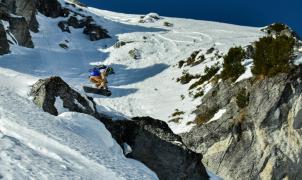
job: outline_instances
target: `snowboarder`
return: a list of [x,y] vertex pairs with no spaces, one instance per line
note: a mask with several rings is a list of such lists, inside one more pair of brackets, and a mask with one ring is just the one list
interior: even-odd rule
[[90,73],[89,78],[92,83],[94,83],[97,88],[100,89],[108,90],[108,86],[107,85],[108,81],[107,80],[107,76],[111,74],[114,74],[113,68],[105,66],[100,66],[93,68]]

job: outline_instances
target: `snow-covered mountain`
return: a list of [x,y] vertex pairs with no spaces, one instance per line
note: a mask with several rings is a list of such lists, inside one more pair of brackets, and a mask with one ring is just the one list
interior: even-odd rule
[[[104,64],[114,68],[115,74],[109,77],[109,87],[112,92],[111,98],[88,93],[94,100],[98,112],[114,120],[123,119],[130,119],[136,116],[148,116],[165,121],[175,134],[188,132],[197,125],[193,122],[196,117],[195,111],[197,106],[201,104],[202,96],[193,96],[201,91],[205,94],[213,88],[209,80],[197,90],[189,90],[196,80],[186,83],[180,83],[176,80],[188,72],[195,75],[205,74],[207,67],[216,66],[221,67],[223,63],[223,57],[231,47],[238,46],[246,47],[266,34],[260,28],[246,27],[222,23],[176,18],[162,17],[154,13],[142,16],[111,12],[60,0],[58,5],[56,0],[39,0],[30,8],[17,0],[12,0],[0,5],[2,9],[0,35],[1,50],[0,64],[0,179],[68,179],[158,179],[158,175],[142,163],[125,157],[122,149],[103,124],[92,116],[70,111],[65,108],[61,99],[56,98],[56,105],[59,115],[54,117],[35,106],[29,94],[32,85],[39,80],[53,76],[59,76],[74,89],[85,95],[82,86],[90,84],[88,80],[89,69],[98,64]],[[242,81],[251,77],[252,59],[247,59],[243,63],[247,70],[239,77],[236,82]],[[217,121],[226,113],[227,109],[219,109],[209,122]],[[178,67],[180,62],[188,61],[189,58],[200,61],[193,66]],[[11,3],[17,6],[14,13],[9,8]],[[19,25],[25,20],[27,24]],[[20,20],[22,15],[26,19]]]

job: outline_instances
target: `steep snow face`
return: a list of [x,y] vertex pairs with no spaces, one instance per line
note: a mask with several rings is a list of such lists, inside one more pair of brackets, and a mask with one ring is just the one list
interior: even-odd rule
[[125,158],[119,145],[112,139],[111,135],[107,130],[102,123],[87,115],[67,112],[55,117],[43,112],[32,104],[29,100],[22,97],[14,93],[9,89],[0,87],[0,177],[6,179],[24,179],[25,176],[29,179],[62,179],[62,178],[75,179],[157,179],[157,176],[142,164],[134,160]]
[[[196,116],[191,112],[201,102],[200,98],[194,99],[187,94],[189,85],[182,85],[176,82],[176,78],[182,76],[182,71],[175,66],[179,61],[187,58],[195,50],[206,52],[209,48],[214,46],[220,53],[224,53],[232,46],[240,45],[244,46],[257,39],[263,35],[258,28],[245,27],[220,23],[176,18],[161,17],[156,21],[152,22],[140,23],[140,15],[131,15],[81,7],[81,13],[92,16],[96,22],[108,30],[112,38],[93,42],[89,41],[87,36],[82,33],[83,29],[74,29],[70,27],[72,33],[63,33],[56,25],[64,18],[50,19],[38,13],[37,18],[40,25],[40,33],[32,33],[35,49],[27,49],[12,45],[12,54],[0,57],[0,67],[11,69],[20,73],[37,78],[53,75],[59,75],[74,88],[83,93],[82,85],[88,85],[88,70],[95,64],[104,64],[112,66],[115,70],[116,74],[109,77],[109,87],[113,95],[109,98],[91,94],[99,105],[98,109],[110,115],[116,115],[116,117],[149,116],[167,121],[171,119],[171,115],[177,109],[185,112],[180,123],[169,122],[169,126],[177,133],[188,131],[194,124],[187,125],[188,122],[193,120]],[[212,60],[210,54],[204,62],[190,69],[193,73],[203,73],[205,67],[218,63],[222,64],[222,59]],[[128,52],[135,49],[139,59],[134,59]],[[119,48],[112,46],[119,41],[123,41],[127,43]],[[69,47],[65,50],[59,46],[60,42],[65,44]],[[211,88],[210,84],[204,87],[206,92]],[[172,26],[165,26],[166,22]]]
[[[109,20],[136,26],[161,29],[156,32],[140,32],[120,33],[116,35],[120,41],[126,42],[126,45],[119,48],[111,47],[101,50],[110,54],[103,63],[115,66],[117,74],[108,78],[114,95],[110,98],[101,98],[98,102],[103,106],[109,107],[128,116],[149,116],[168,121],[172,119],[171,115],[177,109],[185,113],[179,123],[169,122],[169,125],[175,133],[187,132],[193,125],[187,125],[188,122],[193,120],[195,116],[192,112],[196,106],[200,104],[201,98],[194,99],[188,95],[188,87],[192,84],[184,85],[176,82],[176,79],[182,75],[182,71],[177,66],[178,61],[186,59],[190,56],[193,51],[200,50],[204,55],[209,48],[214,47],[222,54],[227,52],[230,47],[239,45],[244,46],[256,40],[263,35],[258,28],[245,27],[220,23],[164,17],[151,23],[139,23],[141,16],[109,12],[92,8],[88,10]],[[206,66],[211,66],[218,62],[222,66],[223,59],[213,59],[213,54],[205,55],[206,60],[199,65],[188,69],[191,74],[202,74]],[[139,50],[141,58],[136,60],[129,56],[129,51],[135,48]],[[250,77],[250,66],[248,66],[247,71],[239,80]],[[212,86],[209,84],[204,87],[204,92],[209,91]],[[165,21],[173,25],[171,27],[164,26]]]

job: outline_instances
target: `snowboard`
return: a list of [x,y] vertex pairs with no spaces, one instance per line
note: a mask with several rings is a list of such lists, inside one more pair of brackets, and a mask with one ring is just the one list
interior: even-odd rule
[[111,94],[111,91],[103,89],[100,89],[88,86],[83,86],[83,90],[87,93],[91,93],[105,96],[111,96],[112,92]]

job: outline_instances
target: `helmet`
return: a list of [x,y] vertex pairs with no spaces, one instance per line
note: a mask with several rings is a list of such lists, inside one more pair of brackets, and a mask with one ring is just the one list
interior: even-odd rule
[[115,74],[115,73],[112,67],[108,67],[106,70],[107,74],[111,75],[109,74]]

